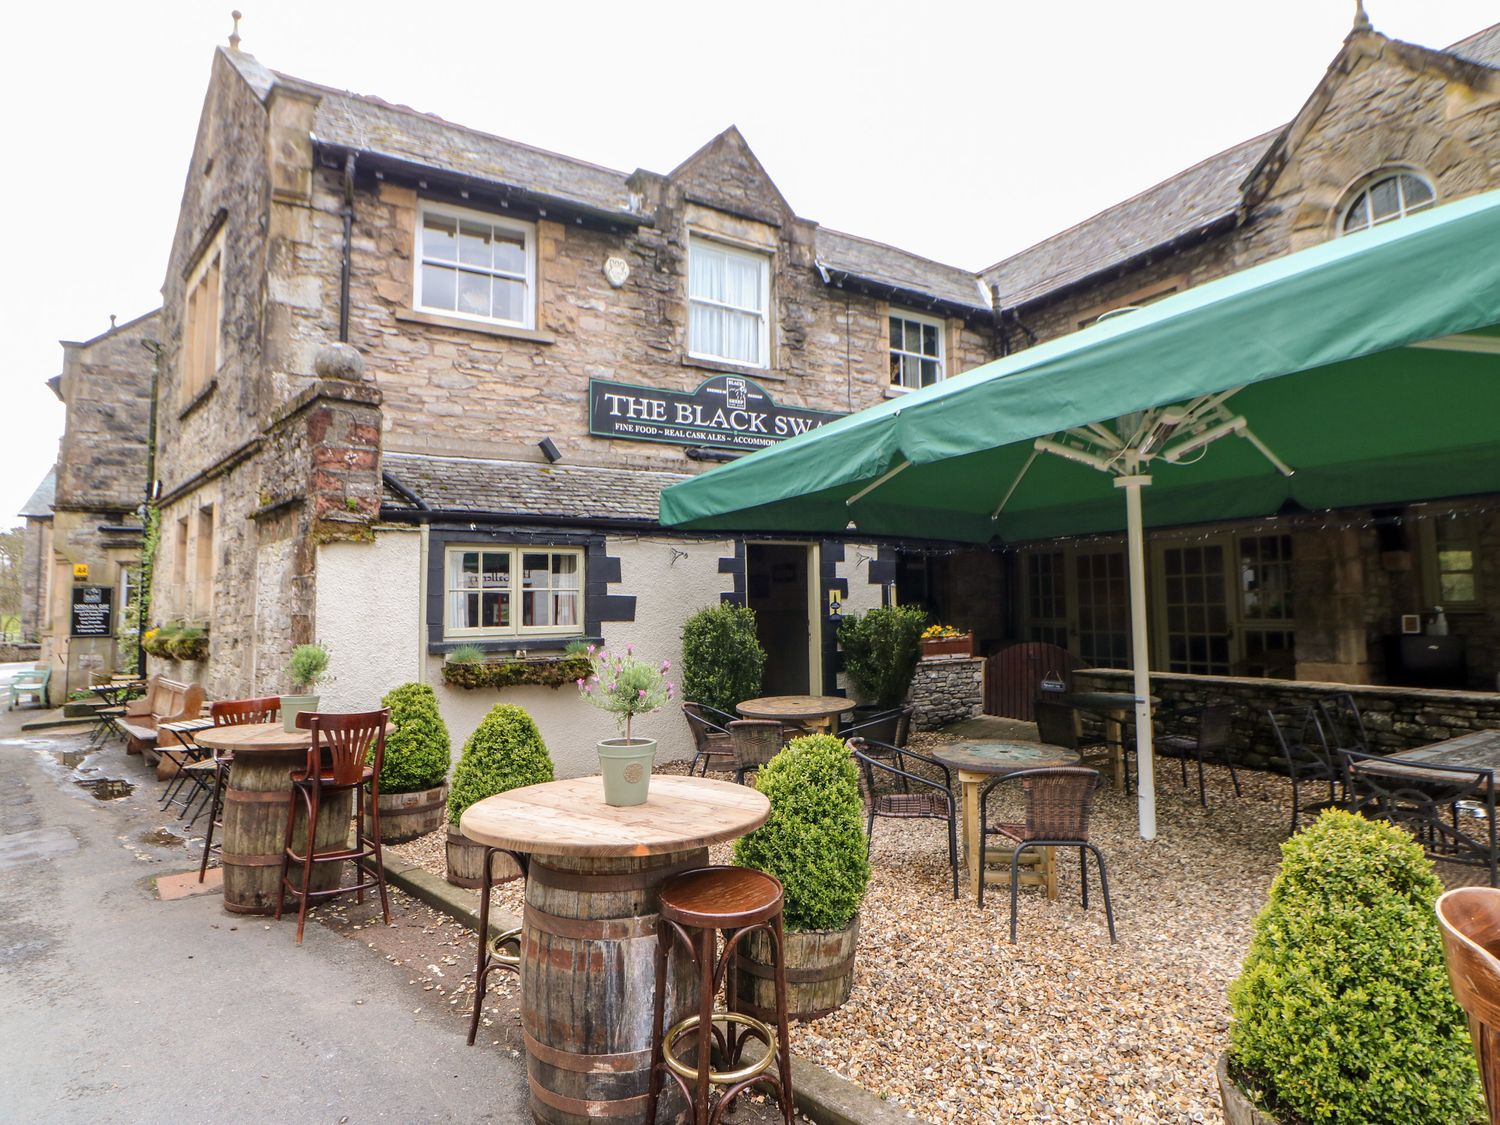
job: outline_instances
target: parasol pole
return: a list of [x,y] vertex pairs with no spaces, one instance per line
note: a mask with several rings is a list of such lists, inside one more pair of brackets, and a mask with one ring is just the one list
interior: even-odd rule
[[[1126,492],[1128,569],[1130,593],[1130,618],[1138,777],[1137,787],[1139,831],[1142,839],[1153,840],[1156,836],[1156,819],[1149,660],[1142,504],[1141,489],[1151,483],[1151,476],[1133,471],[1116,478],[1114,484]],[[1132,470],[1139,470],[1138,456],[1132,451],[1130,458]]]

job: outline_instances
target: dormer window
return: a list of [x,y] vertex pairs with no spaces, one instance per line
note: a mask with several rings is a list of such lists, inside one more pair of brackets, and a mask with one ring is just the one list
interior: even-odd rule
[[478,212],[424,203],[421,209],[414,305],[416,309],[527,329],[534,327],[535,242],[533,225]]
[[1430,208],[1436,201],[1435,191],[1430,182],[1415,172],[1380,173],[1358,191],[1344,210],[1341,233],[1350,233],[1370,228]]
[[689,243],[689,351],[692,356],[758,368],[768,367],[769,341],[769,292],[770,258],[766,255],[742,250],[694,236]]

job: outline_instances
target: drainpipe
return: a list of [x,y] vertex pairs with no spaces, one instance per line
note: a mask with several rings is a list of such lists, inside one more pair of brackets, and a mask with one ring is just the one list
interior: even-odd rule
[[352,229],[354,213],[354,178],[356,158],[351,152],[346,158],[344,173],[345,181],[345,199],[342,211],[343,235],[340,287],[339,341],[347,344],[349,337],[350,286]]
[[[145,494],[141,512],[143,528],[143,546],[142,565],[144,563],[145,532],[156,497],[155,463],[157,438],[158,402],[157,400],[163,345],[154,339],[142,340],[142,346],[153,355],[151,378],[146,455]],[[144,678],[146,671],[146,656],[143,646],[143,639],[150,602],[150,588],[143,581],[137,592],[138,609],[136,666],[138,676]],[[144,564],[140,576],[144,577]]]

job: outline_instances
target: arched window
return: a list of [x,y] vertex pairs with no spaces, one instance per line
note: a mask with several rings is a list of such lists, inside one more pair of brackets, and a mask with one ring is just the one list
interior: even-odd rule
[[1340,233],[1349,233],[1370,228],[1431,207],[1436,201],[1435,188],[1423,177],[1409,170],[1376,176],[1357,192],[1344,211]]

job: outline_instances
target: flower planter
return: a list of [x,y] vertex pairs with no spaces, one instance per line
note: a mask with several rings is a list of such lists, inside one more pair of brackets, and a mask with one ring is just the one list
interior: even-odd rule
[[[405,842],[441,828],[446,820],[446,809],[449,786],[445,780],[439,787],[404,793],[381,793],[378,800],[381,842],[386,844]],[[367,820],[372,817],[370,796],[367,790],[363,798]]]
[[973,656],[973,635],[970,633],[955,637],[934,638],[922,639],[921,644],[923,658],[944,657],[959,657],[968,658]]
[[[791,1019],[807,1021],[827,1015],[848,1002],[853,986],[855,952],[858,940],[858,915],[841,930],[792,932],[785,933],[785,952],[788,1014]],[[775,1016],[774,972],[771,963],[771,939],[764,930],[745,936],[736,957],[738,1010],[774,1025]]]
[[[456,825],[449,824],[447,828],[447,864],[446,879],[451,884],[472,889],[479,889],[483,882],[484,845],[471,842],[460,831]],[[499,856],[493,867],[495,885],[520,876],[520,871],[508,856]]]
[[645,804],[648,794],[649,782],[657,746],[656,740],[647,739],[621,739],[606,739],[597,744],[606,805],[621,807]]
[[284,695],[280,697],[280,710],[285,733],[297,733],[296,716],[302,712],[316,712],[320,701],[320,695]]
[[1226,1125],[1279,1125],[1278,1120],[1258,1108],[1231,1078],[1228,1071],[1229,1058],[1227,1052],[1220,1056],[1216,1069],[1216,1073]]

